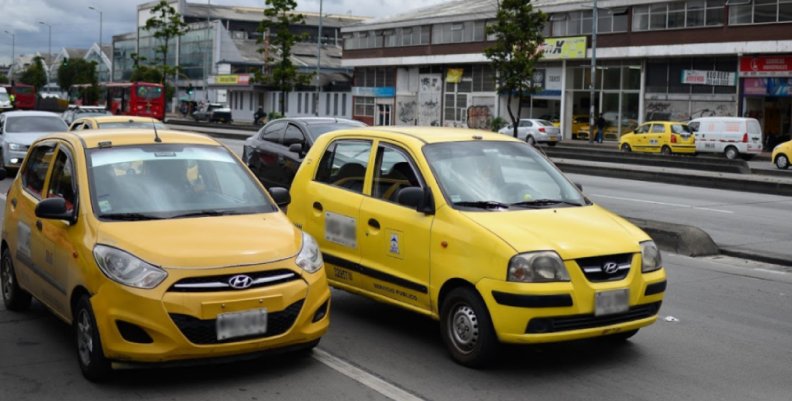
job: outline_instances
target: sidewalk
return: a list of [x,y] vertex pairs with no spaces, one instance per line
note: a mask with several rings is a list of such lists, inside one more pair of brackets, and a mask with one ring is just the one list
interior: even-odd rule
[[[602,143],[590,142],[586,140],[580,140],[564,139],[564,141],[559,143],[557,146],[570,146],[596,149],[611,150],[618,150],[618,141],[612,140],[607,140]],[[766,150],[752,158],[751,161],[765,161],[769,162],[771,158],[772,149],[769,151]],[[723,157],[722,155],[711,153],[713,154],[699,154],[695,156],[689,156],[692,157]]]

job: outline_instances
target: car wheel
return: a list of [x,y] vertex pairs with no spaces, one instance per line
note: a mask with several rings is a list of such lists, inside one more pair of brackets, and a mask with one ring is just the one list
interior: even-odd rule
[[626,144],[622,144],[620,149],[621,149],[622,152],[631,152],[631,148],[629,144],[625,143]]
[[632,330],[626,331],[608,335],[600,338],[603,340],[615,343],[620,343],[626,341],[635,335],[640,329],[636,329]]
[[664,155],[670,155],[673,153],[670,147],[666,145],[664,145],[661,149],[661,153]]
[[93,311],[89,299],[87,295],[83,295],[78,301],[74,310],[73,325],[75,341],[78,355],[78,361],[82,372],[85,378],[94,382],[102,381],[108,378],[111,372],[111,366],[109,360],[105,358],[102,347],[100,336]]
[[470,367],[484,367],[495,358],[498,348],[498,341],[494,331],[489,313],[483,301],[475,291],[469,288],[461,287],[453,290],[446,296],[442,303],[440,320],[441,332],[442,337],[452,358],[459,364]]
[[532,135],[528,135],[526,138],[526,142],[531,145],[534,146],[536,145],[536,142]]
[[736,159],[739,155],[739,151],[734,147],[730,146],[725,149],[724,154],[727,159],[732,160]]
[[23,289],[19,287],[16,277],[10,252],[4,249],[2,256],[2,260],[0,263],[0,286],[2,290],[3,301],[6,309],[14,311],[22,311],[28,308],[31,303],[31,295]]
[[778,155],[777,154],[776,158],[774,162],[777,168],[780,169],[785,169],[789,168],[789,160],[787,156],[782,153]]

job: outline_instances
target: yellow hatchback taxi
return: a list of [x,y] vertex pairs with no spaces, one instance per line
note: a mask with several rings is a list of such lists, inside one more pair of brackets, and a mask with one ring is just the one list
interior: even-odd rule
[[144,366],[148,363],[186,363],[205,358],[230,358],[275,349],[312,349],[329,327],[329,290],[317,242],[292,224],[277,206],[288,204],[288,191],[272,189],[272,198],[234,154],[214,140],[200,135],[167,131],[131,130],[110,133],[94,131],[55,134],[35,141],[8,194],[2,231],[2,296],[7,309],[21,312],[31,304],[31,295],[73,326],[79,365],[88,380],[104,380],[114,367]]
[[439,319],[442,336],[453,359],[462,365],[484,366],[494,357],[499,343],[542,343],[606,336],[612,339],[625,339],[656,320],[667,282],[659,250],[648,235],[624,219],[592,203],[559,170],[534,147],[512,137],[470,129],[401,127],[397,128],[366,128],[338,131],[321,136],[308,153],[293,181],[288,216],[295,224],[318,239],[328,271],[328,280],[332,286]]
[[163,123],[156,119],[149,117],[114,115],[103,115],[101,116],[92,116],[75,119],[69,127],[70,131],[82,130],[109,129],[153,129],[153,125],[156,125],[156,129],[161,130],[168,129]]
[[789,168],[790,162],[790,157],[792,157],[792,141],[788,141],[775,146],[772,152],[771,157],[772,161],[778,169],[785,169]]
[[680,122],[662,121],[651,121],[639,125],[634,131],[621,136],[619,139],[619,149],[625,152],[629,152],[633,151],[637,152],[660,153],[667,155],[675,153],[686,154],[696,154],[695,141],[695,137],[686,124]]

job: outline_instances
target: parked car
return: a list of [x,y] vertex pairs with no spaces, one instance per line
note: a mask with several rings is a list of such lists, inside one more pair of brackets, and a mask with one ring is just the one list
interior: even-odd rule
[[0,274],[3,300],[8,310],[23,311],[35,297],[58,317],[72,325],[79,366],[87,380],[102,380],[111,373],[111,362],[137,363],[192,362],[205,358],[228,359],[269,350],[301,350],[314,348],[329,326],[329,290],[317,241],[294,226],[278,208],[289,204],[289,193],[283,188],[266,191],[228,149],[207,136],[164,130],[155,135],[148,129],[118,133],[99,130],[61,133],[37,139],[9,190],[3,223]]
[[169,128],[157,119],[149,117],[114,115],[101,115],[103,116],[86,117],[82,117],[74,121],[69,127],[69,131],[93,129],[150,129],[165,130]]
[[[550,121],[539,119],[520,119],[518,123],[518,138],[523,140],[533,145],[539,143],[554,146],[563,139],[559,128],[554,126]],[[498,132],[506,135],[513,135],[513,128],[510,123],[505,127],[500,129]]]
[[284,118],[271,121],[261,128],[257,133],[246,140],[243,146],[243,159],[263,184],[268,187],[276,186],[289,187],[305,155],[319,136],[335,130],[367,126],[363,123],[355,120],[335,118],[309,117],[298,117],[296,118]]
[[790,159],[792,156],[792,141],[788,141],[775,146],[772,152],[771,159],[777,168],[781,169],[785,169],[789,168],[790,164]]
[[16,169],[20,166],[32,142],[42,136],[56,132],[66,131],[69,129],[57,113],[39,111],[12,111],[0,114],[0,144],[2,150],[0,162],[3,167]]
[[605,336],[622,341],[656,321],[667,283],[658,248],[648,235],[626,220],[592,203],[538,150],[520,140],[489,132],[467,129],[415,127],[374,128],[335,131],[319,137],[306,156],[290,189],[289,219],[317,239],[329,268],[328,279],[332,286],[439,319],[442,337],[453,360],[466,366],[482,366],[493,360],[499,342],[520,344],[554,342]]
[[208,103],[201,108],[193,112],[192,116],[195,121],[201,121],[216,122],[231,123],[233,120],[230,108],[218,103]]
[[113,114],[103,106],[83,106],[71,105],[63,112],[62,117],[67,125],[71,125],[72,122],[78,118],[84,117],[97,116],[109,116]]
[[587,115],[575,115],[572,120],[571,131],[571,135],[572,139],[581,140],[588,140],[589,136],[590,121],[590,117]]
[[732,117],[702,117],[691,120],[688,125],[695,135],[696,143],[696,151],[700,153],[720,153],[730,160],[741,156],[747,160],[762,152],[764,139],[760,123],[755,118]]
[[0,113],[7,111],[13,110],[13,106],[11,103],[10,97],[8,92],[6,88],[0,86]]
[[620,137],[618,146],[620,150],[627,152],[633,151],[637,152],[660,153],[668,155],[673,153],[696,154],[695,137],[685,123],[668,121],[651,121],[640,125],[635,130]]

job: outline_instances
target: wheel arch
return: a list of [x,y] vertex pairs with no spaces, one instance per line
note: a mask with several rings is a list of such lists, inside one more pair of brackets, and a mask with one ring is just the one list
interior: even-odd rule
[[68,315],[71,323],[74,319],[74,310],[76,309],[77,303],[80,299],[84,295],[90,298],[91,294],[87,289],[81,285],[79,285],[73,289],[69,301],[69,305],[70,307]]
[[437,301],[435,306],[437,315],[439,318],[440,314],[440,310],[446,297],[447,297],[450,292],[457,288],[463,287],[468,288],[478,293],[478,291],[474,284],[464,279],[460,278],[451,278],[444,282],[439,292],[437,297]]

